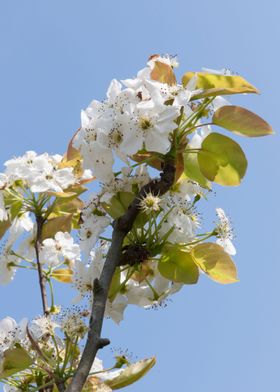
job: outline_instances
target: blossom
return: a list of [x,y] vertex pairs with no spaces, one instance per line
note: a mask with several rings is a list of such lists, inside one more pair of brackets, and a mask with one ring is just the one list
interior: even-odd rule
[[11,253],[11,249],[10,244],[7,243],[2,252],[0,256],[0,285],[5,285],[9,283],[14,277],[16,271],[16,267],[18,263],[18,258],[14,255]]
[[190,242],[194,240],[196,231],[199,226],[199,221],[197,216],[191,204],[186,200],[187,196],[182,194],[181,192],[176,193],[174,192],[169,192],[165,194],[162,203],[163,207],[163,211],[160,215],[161,221],[159,231],[161,237],[168,235],[168,241],[172,243],[186,243]]
[[50,335],[54,335],[54,329],[60,326],[57,323],[52,320],[50,316],[44,316],[46,315],[42,316],[39,316],[31,321],[28,326],[28,329],[34,339],[37,341],[47,337]]
[[110,223],[110,218],[106,216],[101,215],[101,216],[93,214],[89,215],[91,216],[86,216],[85,219],[80,228],[80,246],[81,250],[84,254],[86,260],[88,258],[93,247],[96,243],[100,235]]
[[16,343],[24,339],[24,338],[26,334],[27,319],[22,319],[20,323],[18,325],[17,323],[13,318],[9,317],[5,317],[4,319],[0,320],[0,356],[8,349],[12,347]]
[[155,197],[152,193],[148,193],[143,197],[142,197],[139,203],[141,210],[147,213],[149,213],[156,212],[160,210],[160,204],[161,200],[160,197],[156,196]]
[[123,314],[125,309],[128,304],[128,298],[124,295],[118,294],[112,303],[110,300],[107,300],[106,306],[105,313],[106,316],[111,318],[115,323],[119,324],[123,319]]
[[17,240],[23,233],[32,231],[34,224],[28,212],[25,213],[15,218],[10,229],[8,243],[11,243]]
[[1,190],[0,192],[0,222],[2,221],[6,221],[8,219],[8,215],[5,205],[4,196]]
[[78,302],[80,300],[86,295],[90,293],[91,294],[93,290],[93,283],[96,278],[99,278],[105,261],[104,256],[104,248],[100,247],[90,252],[90,262],[86,264],[80,261],[75,262],[74,271],[73,282],[75,287],[81,294],[76,298],[75,298],[74,302]]
[[83,320],[81,312],[77,311],[78,310],[74,311],[68,310],[70,311],[65,312],[61,318],[60,323],[60,327],[61,329],[66,335],[72,339],[76,339],[76,337],[83,338],[87,332],[88,331],[88,327]]
[[61,192],[77,181],[73,172],[73,168],[68,167],[66,168],[60,168],[59,165],[63,157],[59,155],[54,155],[52,156],[46,153],[39,155],[33,151],[28,151],[23,156],[11,159],[5,162],[6,169],[5,174],[11,182],[18,180],[25,181],[27,186],[29,187],[32,192]]
[[157,96],[156,98],[140,102],[129,112],[123,115],[124,127],[128,131],[122,146],[128,154],[132,155],[136,153],[144,147],[145,147],[147,151],[153,151],[165,154],[169,150],[171,145],[170,136],[171,132],[177,128],[175,121],[179,114],[179,112],[177,108],[170,105],[169,106],[165,105],[161,97]]
[[225,251],[230,255],[234,255],[236,254],[236,250],[231,240],[233,239],[233,232],[229,218],[226,215],[223,209],[219,208],[216,208],[216,213],[218,218],[218,222],[216,227],[217,237],[216,243],[224,248]]
[[46,264],[52,267],[54,267],[66,261],[69,261],[73,263],[80,258],[80,249],[79,245],[74,243],[74,240],[70,234],[66,232],[65,233],[61,232],[56,232],[54,239],[50,238],[45,239],[42,244],[41,251],[41,262]]

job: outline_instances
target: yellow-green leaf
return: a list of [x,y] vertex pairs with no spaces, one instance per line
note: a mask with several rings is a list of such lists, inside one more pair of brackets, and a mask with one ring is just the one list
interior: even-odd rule
[[63,198],[57,198],[54,204],[53,212],[58,213],[58,214],[62,212],[74,213],[79,211],[83,208],[84,204],[84,202],[80,199],[76,197],[70,200]]
[[80,130],[80,127],[75,133],[69,143],[67,150],[66,157],[66,161],[79,160],[81,159],[81,156],[80,151],[73,147],[73,143],[74,139]]
[[88,377],[87,381],[82,390],[82,392],[111,392],[112,390],[111,388],[99,380],[98,377],[94,376],[89,376],[91,377]]
[[212,121],[214,124],[227,129],[239,135],[251,137],[257,137],[269,135],[273,133],[271,126],[264,120],[256,114],[244,108],[237,106],[223,106],[216,111],[212,119]]
[[60,216],[50,219],[44,224],[42,232],[42,240],[47,239],[45,238],[50,238],[54,237],[56,233],[60,231],[63,232],[70,232],[72,228],[72,220],[73,214],[66,214],[61,216]]
[[70,198],[77,195],[75,194],[77,193],[71,192],[46,192],[48,195],[55,196],[59,198]]
[[155,357],[151,358],[145,359],[132,364],[120,371],[119,375],[115,377],[105,381],[104,383],[108,386],[113,390],[120,389],[132,384],[137,381],[141,378],[155,365],[156,361]]
[[138,153],[133,155],[133,156],[130,158],[139,163],[144,162],[145,162],[150,166],[156,168],[157,170],[161,170],[163,161],[164,160],[160,159],[157,153],[149,152],[145,152],[147,151],[143,152],[138,152]]
[[191,254],[178,245],[170,245],[165,248],[162,257],[158,263],[158,269],[161,275],[166,278],[172,281],[187,284],[193,284],[197,283],[199,276],[199,271],[197,266],[194,262],[192,258]]
[[73,271],[70,269],[58,269],[53,272],[52,271],[51,277],[60,282],[65,283],[71,283],[72,281]]
[[205,188],[211,188],[211,184],[210,183],[207,179],[202,173],[199,167],[196,153],[185,153],[184,156],[184,172],[186,176],[190,179],[195,181]]
[[222,75],[213,74],[204,72],[188,72],[183,75],[182,82],[185,87],[191,79],[196,75],[197,75],[196,89],[202,89],[203,91],[198,93],[191,98],[192,100],[200,98],[208,97],[212,96],[237,94],[244,93],[258,93],[259,91],[252,85],[239,75],[228,76]]
[[225,252],[223,248],[219,245],[214,243],[205,243],[197,245],[190,251],[194,261],[200,269],[206,273],[210,278],[219,283],[225,284],[234,283],[238,281],[236,267],[229,254]]
[[108,299],[109,298],[111,302],[113,302],[120,288],[121,284],[120,280],[121,278],[120,268],[118,266],[113,276],[110,287],[108,295]]
[[198,161],[200,170],[202,173],[208,180],[213,181],[222,185],[231,186],[239,185],[246,172],[247,166],[247,159],[241,147],[232,139],[217,133],[210,133],[204,140],[202,144],[201,149],[198,153]]
[[169,85],[175,85],[176,83],[176,77],[173,71],[172,67],[167,64],[163,63],[159,61],[155,61],[154,66],[151,72],[151,79],[159,82],[168,84]]
[[0,379],[6,378],[23,370],[28,368],[33,362],[31,358],[27,352],[20,346],[18,346],[18,347],[7,350],[4,352],[3,357],[2,370],[0,373]]
[[7,220],[0,221],[0,239],[2,239],[2,238],[11,225],[11,221],[9,219]]
[[133,200],[135,198],[135,194],[131,192],[118,192],[117,195],[113,196],[110,201],[109,203],[103,203],[103,207],[111,217],[115,218],[114,219],[119,217],[123,215],[126,211],[129,205]]

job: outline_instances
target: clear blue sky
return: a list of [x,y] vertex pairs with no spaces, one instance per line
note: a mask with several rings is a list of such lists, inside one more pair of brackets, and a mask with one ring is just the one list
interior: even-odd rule
[[[279,130],[279,58],[280,8],[277,0],[194,1],[178,0],[104,1],[84,0],[28,0],[20,1],[8,0],[0,3],[0,133],[1,137],[0,152],[1,162],[28,149],[63,153],[68,140],[79,125],[80,109],[85,107],[92,98],[102,98],[111,79],[133,76],[150,54],[159,53],[179,54],[181,71],[198,70],[202,66],[219,69],[226,66],[241,74],[262,91],[261,96],[242,96],[234,101],[258,113],[270,122],[275,130]],[[126,314],[126,319],[118,328],[108,320],[104,334],[112,339],[112,346],[127,349],[140,358],[156,354],[158,359],[156,367],[144,380],[126,389],[132,392],[154,391],[225,392],[280,391],[279,369],[280,365],[280,329],[279,190],[279,132],[276,136],[260,139],[238,139],[247,153],[249,164],[247,176],[239,188],[216,188],[217,194],[203,209],[209,222],[214,219],[214,207],[221,206],[231,215],[237,236],[235,243],[239,253],[235,258],[239,269],[240,283],[229,286],[221,286],[202,277],[198,286],[185,288],[166,309],[153,312],[131,307]],[[19,319],[25,316],[32,317],[40,312],[37,287],[31,277],[20,272],[12,284],[6,288],[0,287],[0,318],[9,315]],[[109,365],[110,349],[103,349],[102,356]]]

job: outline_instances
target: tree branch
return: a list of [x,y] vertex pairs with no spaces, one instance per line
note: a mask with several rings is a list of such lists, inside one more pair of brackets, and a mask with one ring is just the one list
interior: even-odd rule
[[39,256],[42,239],[42,232],[44,221],[44,219],[40,216],[36,216],[37,230],[35,245],[36,258],[37,266],[39,281],[43,310],[44,314],[47,315],[48,313],[47,295],[46,290],[46,280],[43,274],[42,267],[40,261],[40,254]]
[[124,238],[131,229],[136,218],[139,212],[139,202],[146,194],[150,192],[155,195],[160,196],[167,192],[173,184],[175,177],[175,164],[173,159],[169,159],[164,163],[163,170],[159,178],[150,181],[147,185],[143,186],[138,194],[129,206],[125,214],[114,221],[113,225],[112,242],[105,261],[103,269],[101,273],[100,279],[95,279],[93,291],[94,294],[88,334],[86,343],[77,371],[73,378],[71,383],[67,389],[67,392],[80,392],[85,383],[96,355],[97,351],[110,343],[109,339],[101,339],[101,333],[107,299],[109,290],[113,275],[120,262],[123,242]]

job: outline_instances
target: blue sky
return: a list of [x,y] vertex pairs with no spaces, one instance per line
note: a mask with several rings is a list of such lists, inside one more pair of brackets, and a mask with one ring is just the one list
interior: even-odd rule
[[[276,0],[227,2],[220,0],[189,2],[182,0],[103,1],[83,0],[33,0],[18,1],[11,0],[0,3],[0,133],[1,137],[0,152],[1,162],[30,149],[40,152],[63,153],[70,137],[79,126],[80,112],[93,98],[103,99],[109,82],[115,77],[120,79],[135,75],[138,69],[142,68],[148,56],[155,53],[178,54],[181,63],[180,72],[199,69],[203,66],[217,69],[228,67],[242,75],[261,90],[261,95],[236,97],[232,101],[253,110],[270,122],[275,130],[279,130],[279,16],[280,8]],[[203,206],[204,215],[209,224],[214,220],[214,207],[221,206],[229,213],[234,223],[238,253],[235,259],[239,269],[240,284],[221,286],[202,277],[198,285],[184,288],[164,310],[146,311],[136,308],[128,309],[125,320],[118,328],[108,320],[105,326],[104,336],[111,337],[112,347],[126,349],[140,358],[157,354],[158,364],[145,379],[126,389],[132,392],[147,390],[166,392],[173,390],[196,392],[258,392],[279,390],[280,332],[279,237],[279,133],[271,137],[256,139],[237,138],[247,154],[249,165],[247,176],[239,188],[216,187],[216,196]],[[33,277],[20,272],[9,287],[0,287],[0,318],[9,315],[19,319],[25,316],[32,317],[40,312],[38,289]],[[111,349],[104,349],[101,356],[110,365]],[[69,291],[64,290],[65,299]]]

